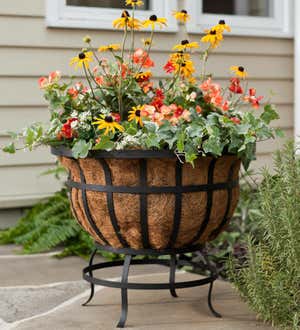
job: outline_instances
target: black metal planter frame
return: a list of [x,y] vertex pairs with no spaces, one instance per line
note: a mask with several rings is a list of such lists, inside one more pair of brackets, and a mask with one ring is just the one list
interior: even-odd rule
[[[229,221],[229,212],[232,201],[232,190],[240,184],[234,177],[234,170],[238,160],[233,158],[226,182],[213,182],[214,175],[217,159],[212,157],[209,164],[207,183],[199,185],[190,185],[186,186],[182,184],[182,163],[178,158],[175,164],[175,186],[147,186],[148,160],[152,158],[177,158],[172,151],[127,150],[110,152],[102,151],[90,152],[89,157],[97,160],[103,170],[105,178],[105,185],[87,183],[83,170],[78,162],[80,182],[74,181],[70,175],[67,184],[70,190],[74,189],[81,190],[82,202],[85,215],[91,227],[105,246],[97,245],[95,250],[90,259],[89,266],[83,269],[83,278],[91,284],[91,293],[89,299],[82,305],[87,305],[94,296],[94,286],[98,285],[121,289],[122,311],[118,327],[123,328],[126,322],[128,309],[127,289],[140,290],[169,290],[173,297],[177,297],[176,289],[194,287],[209,284],[208,299],[208,304],[211,311],[216,317],[221,317],[213,308],[211,300],[213,284],[218,274],[206,258],[202,269],[210,273],[208,277],[197,280],[181,282],[175,282],[175,272],[177,267],[188,265],[196,265],[183,254],[195,251],[201,251],[201,247],[196,245],[209,224],[213,199],[213,191],[227,190],[227,201],[225,213],[219,226],[211,234],[210,239],[215,238]],[[152,249],[149,238],[148,225],[148,194],[171,194],[175,195],[174,217],[172,231],[167,248],[163,250]],[[114,193],[139,195],[140,204],[140,219],[142,243],[143,249],[137,250],[131,248],[121,232],[114,206]],[[205,218],[187,245],[179,250],[175,248],[181,222],[182,198],[183,193],[206,192],[207,197]],[[107,239],[97,226],[89,205],[87,195],[88,190],[105,193],[107,197],[107,207],[110,217],[110,221],[122,248],[116,249],[111,247]],[[114,186],[111,171],[106,159],[139,159],[139,186]],[[169,283],[128,283],[128,277],[130,265],[142,265],[145,264],[158,264],[170,267]],[[122,277],[120,282],[111,281],[97,278],[92,274],[95,270],[123,265]],[[94,258],[98,249],[126,255],[124,261],[116,261],[94,264]],[[54,155],[73,158],[72,151],[64,146],[50,149]],[[170,256],[169,260],[156,258],[140,259],[133,258],[141,255],[155,257],[166,255]],[[71,198],[71,206],[76,217],[76,211],[73,206]]]
[[[210,263],[208,259],[203,254],[204,263],[201,268],[211,274],[207,277],[196,280],[176,282],[175,279],[176,268],[184,266],[195,266],[199,267],[199,265],[192,262],[190,257],[186,257],[185,253],[196,251],[200,251],[201,247],[195,247],[192,249],[168,249],[159,251],[150,249],[135,250],[130,248],[116,249],[106,246],[102,246],[96,243],[96,247],[90,258],[89,265],[83,269],[83,278],[90,283],[91,287],[90,296],[82,306],[86,306],[92,299],[95,293],[95,285],[121,289],[121,299],[122,303],[120,320],[117,325],[118,328],[124,328],[126,323],[128,311],[128,289],[135,290],[169,290],[171,294],[175,299],[177,296],[176,289],[190,288],[209,284],[208,297],[208,305],[210,310],[215,317],[221,318],[220,314],[216,312],[212,305],[212,294],[213,284],[218,276],[215,268]],[[156,264],[170,267],[168,283],[138,283],[128,282],[129,269],[131,265],[148,265],[151,264]],[[93,271],[117,266],[123,266],[121,281],[112,281],[95,277]],[[105,262],[94,264],[94,259],[98,249],[125,255],[124,261],[120,260],[116,261]],[[140,255],[149,256],[155,258],[139,259],[133,258]],[[170,260],[156,258],[165,255],[170,255]]]

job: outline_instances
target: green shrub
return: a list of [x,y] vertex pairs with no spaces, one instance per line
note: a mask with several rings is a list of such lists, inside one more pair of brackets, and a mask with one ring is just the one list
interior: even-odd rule
[[23,246],[23,253],[29,254],[48,251],[63,244],[64,248],[60,255],[63,256],[74,254],[83,256],[88,254],[93,247],[93,243],[89,236],[84,232],[81,229],[74,219],[70,210],[67,194],[65,188],[61,191],[56,193],[46,201],[42,201],[37,204],[31,209],[27,211],[25,215],[18,222],[16,226],[7,230],[0,232],[0,244],[18,244]]
[[257,236],[249,238],[247,243],[248,251],[246,261],[242,263],[238,260],[232,258],[229,264],[229,275],[240,292],[260,318],[266,321],[270,321],[273,325],[281,329],[292,330],[300,330],[300,161],[295,155],[293,143],[288,143],[284,150],[275,154],[275,175],[266,170],[263,171],[263,181],[259,189],[257,196],[260,214],[257,220]]

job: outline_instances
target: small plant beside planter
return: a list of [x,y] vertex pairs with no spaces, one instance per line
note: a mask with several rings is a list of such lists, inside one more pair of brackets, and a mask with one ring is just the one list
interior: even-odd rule
[[[167,19],[153,15],[143,22],[134,15],[143,1],[126,0],[126,4],[132,8],[131,14],[125,9],[112,26],[125,32],[122,44],[101,45],[96,52],[89,36],[84,37],[85,46],[69,63],[83,72],[86,78],[85,82],[63,82],[58,71],[39,79],[39,84],[49,104],[51,116],[49,126],[34,124],[15,137],[26,139],[23,147],[31,150],[40,145],[47,145],[69,171],[68,183],[73,213],[81,225],[94,239],[100,248],[126,254],[122,281],[117,285],[93,278],[93,270],[103,268],[103,265],[93,265],[93,255],[89,266],[84,271],[84,276],[92,285],[91,300],[95,283],[122,288],[122,316],[118,326],[124,326],[127,313],[127,288],[170,289],[172,295],[176,297],[175,289],[210,283],[209,304],[214,313],[210,300],[212,284],[217,274],[206,264],[212,275],[204,280],[175,283],[175,265],[183,262],[176,259],[176,254],[200,249],[202,245],[216,237],[227,225],[236,207],[239,194],[238,176],[241,162],[246,169],[255,156],[255,148],[258,141],[271,138],[282,133],[270,127],[270,122],[279,118],[272,104],[266,104],[260,116],[255,112],[260,106],[261,96],[257,96],[254,88],[248,89],[247,72],[245,67],[231,63],[232,76],[227,87],[223,88],[212,79],[212,74],[207,72],[206,66],[210,53],[222,43],[224,31],[230,32],[230,27],[222,20],[206,32],[200,43],[186,39],[174,46],[168,60],[162,68],[169,77],[156,84],[152,79],[151,69],[156,65],[149,55],[154,42],[155,30],[164,28],[167,24]],[[130,263],[140,264],[140,260],[131,260],[133,255],[141,254],[171,254],[170,284],[127,284]],[[189,19],[189,14],[184,10],[172,14],[184,25]],[[140,45],[136,38],[136,31],[147,29],[149,36]],[[13,154],[19,147],[12,143],[3,150]],[[200,74],[193,60],[198,57],[201,61]],[[250,112],[246,106],[254,108]],[[121,264],[115,261],[112,266]]]

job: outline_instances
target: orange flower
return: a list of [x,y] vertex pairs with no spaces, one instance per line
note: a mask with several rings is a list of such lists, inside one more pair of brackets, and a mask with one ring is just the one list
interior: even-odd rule
[[149,68],[154,66],[154,62],[151,59],[146,51],[141,48],[137,48],[133,55],[133,62],[136,64],[140,65],[145,68]]
[[78,96],[79,92],[80,91],[73,87],[71,88],[69,88],[67,92],[68,96],[69,95],[74,99]]
[[38,83],[40,88],[43,89],[47,87],[48,85],[48,79],[45,77],[41,77],[40,79],[39,77]]
[[102,85],[104,81],[104,78],[102,76],[98,76],[94,78],[96,82],[98,85]]

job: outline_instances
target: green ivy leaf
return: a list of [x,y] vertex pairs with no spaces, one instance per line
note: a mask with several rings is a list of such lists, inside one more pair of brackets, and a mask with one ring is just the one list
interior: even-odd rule
[[279,128],[276,128],[275,131],[276,136],[281,138],[285,137],[285,134],[283,130]]
[[274,120],[279,119],[279,116],[275,109],[273,105],[269,104],[267,104],[264,108],[264,112],[262,113],[260,117],[266,124],[270,124],[270,122]]
[[74,158],[86,158],[88,154],[88,153],[92,146],[92,142],[87,142],[84,140],[78,140],[74,145],[72,149],[72,151]]
[[94,146],[93,150],[107,150],[107,151],[111,150],[114,146],[114,142],[110,140],[110,137],[108,136],[103,135],[100,139],[99,143],[98,143]]
[[9,144],[9,145],[2,148],[2,151],[7,153],[14,154],[16,151],[15,145],[13,142]]
[[205,153],[209,153],[213,154],[217,156],[220,156],[222,153],[223,148],[219,138],[215,136],[210,136],[208,140],[206,140],[203,144],[203,149]]

